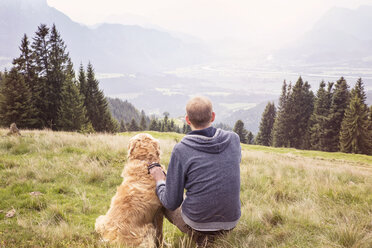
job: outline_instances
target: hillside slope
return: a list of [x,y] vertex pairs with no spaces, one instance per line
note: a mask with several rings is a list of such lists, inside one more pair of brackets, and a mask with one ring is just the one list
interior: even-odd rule
[[94,65],[97,71],[107,73],[118,72],[122,73],[137,72],[152,72],[176,67],[177,66],[193,64],[195,61],[201,62],[207,53],[202,44],[190,44],[179,39],[166,32],[132,25],[108,24],[99,25],[95,28],[89,28],[73,21],[63,13],[49,6],[46,0],[0,0],[0,69],[3,64],[9,61],[19,55],[19,51],[18,47],[24,32],[30,37],[33,37],[38,25],[42,23],[46,24],[50,26],[54,23],[65,41],[73,62],[77,65],[82,62],[85,64],[89,61]]
[[[95,219],[107,211],[110,201],[122,179],[120,175],[126,160],[128,139],[135,133],[127,133],[115,135],[84,135],[73,133],[42,131],[22,131],[23,137],[5,137],[6,130],[0,130],[0,220],[0,247],[107,247],[94,232]],[[242,217],[237,227],[228,235],[217,243],[216,247],[333,247],[363,247],[368,248],[372,246],[372,227],[371,220],[372,198],[372,156],[304,151],[243,145],[241,169],[241,193]],[[172,148],[183,136],[179,134],[150,132],[160,140],[162,154],[161,163],[167,165]],[[188,239],[165,220],[164,232],[166,241],[172,247],[192,247]],[[15,216],[11,218],[4,217],[11,209],[15,209]],[[29,193],[40,192],[38,196]]]

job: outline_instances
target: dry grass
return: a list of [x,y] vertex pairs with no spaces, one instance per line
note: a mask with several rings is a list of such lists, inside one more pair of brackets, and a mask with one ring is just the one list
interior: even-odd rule
[[[126,160],[126,150],[129,138],[135,134],[113,135],[98,134],[94,135],[45,131],[22,131],[23,137],[0,137],[0,247],[115,247],[102,243],[94,231],[95,218],[106,212],[116,188],[121,182],[120,175]],[[314,152],[268,148],[253,146],[243,146],[243,156],[241,166],[241,191],[242,217],[237,227],[227,236],[217,242],[216,247],[333,247],[368,248],[372,247],[372,166],[371,159],[362,155],[345,156],[341,154],[323,153],[319,156]],[[193,247],[192,243],[172,225],[166,222],[164,227],[165,241],[172,247]],[[173,147],[183,136],[175,134],[151,133],[161,141],[162,163],[167,165]],[[14,208],[17,214],[12,218],[6,218],[5,213]],[[31,196],[31,191],[39,191],[43,195]],[[0,130],[0,136],[4,135],[7,130]]]

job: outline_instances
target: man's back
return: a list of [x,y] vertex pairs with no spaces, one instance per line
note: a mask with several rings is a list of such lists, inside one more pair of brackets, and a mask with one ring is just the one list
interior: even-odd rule
[[[157,190],[166,192],[158,194],[164,197],[159,198],[167,209],[175,209],[182,204],[182,217],[188,225],[197,230],[207,231],[220,230],[228,230],[234,228],[240,216],[240,201],[239,197],[240,187],[240,167],[241,151],[239,137],[235,133],[209,127],[215,130],[213,137],[191,134],[184,137],[181,142],[176,145],[172,153],[171,159],[169,164],[166,182],[166,189],[159,184]],[[186,199],[183,200],[183,190],[186,189]]]

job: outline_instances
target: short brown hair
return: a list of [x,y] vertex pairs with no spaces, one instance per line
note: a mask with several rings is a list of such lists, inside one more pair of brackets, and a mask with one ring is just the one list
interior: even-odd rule
[[213,111],[211,102],[208,98],[201,96],[197,96],[189,100],[186,106],[186,111],[190,121],[196,128],[206,127],[205,126],[210,123],[212,116]]

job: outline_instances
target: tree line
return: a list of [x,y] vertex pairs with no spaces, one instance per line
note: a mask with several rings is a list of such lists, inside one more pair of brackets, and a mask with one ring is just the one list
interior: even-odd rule
[[[129,123],[125,123],[123,119],[120,122],[120,130],[121,132],[132,131],[146,131],[144,130],[163,132],[170,132],[183,133],[185,134],[191,131],[191,128],[185,123],[184,123],[182,128],[175,123],[174,119],[170,119],[169,117],[169,113],[168,112],[164,112],[163,114],[164,118],[157,118],[154,116],[150,117],[152,118],[146,117],[146,116],[142,110],[141,113],[141,118],[139,124],[133,117],[132,119]],[[148,125],[147,124],[147,119],[151,120],[150,121]]]
[[310,89],[310,85],[300,77],[294,85],[283,83],[281,97],[280,95],[278,110],[276,110],[274,103],[268,103],[262,115],[259,131],[254,142],[259,145],[281,147],[290,147],[300,149],[308,149],[332,152],[358,153],[372,155],[372,106],[368,107],[366,103],[366,95],[362,78],[358,79],[354,87],[350,91],[346,80],[342,77],[335,83],[322,81],[315,96]]
[[89,62],[86,71],[81,63],[77,79],[66,45],[55,25],[50,28],[41,23],[31,41],[26,34],[22,38],[19,57],[14,59],[12,69],[0,74],[0,125],[7,126],[14,122],[21,128],[38,129],[49,128],[53,130],[99,132],[116,132],[119,124],[113,119],[109,110],[107,101],[103,93],[99,88],[99,83],[95,76],[94,68]]

